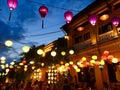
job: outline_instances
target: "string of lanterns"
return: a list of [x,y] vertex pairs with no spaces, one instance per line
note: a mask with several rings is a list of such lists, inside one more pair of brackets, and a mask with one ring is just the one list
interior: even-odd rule
[[[39,10],[38,10],[42,18],[42,28],[44,28],[44,20],[43,20],[47,14],[48,13],[48,9],[45,5],[41,5],[43,6],[40,6]],[[18,1],[16,0],[7,0],[7,3],[10,10],[9,21],[11,18],[11,11],[15,9],[18,5]],[[67,23],[70,23],[71,19],[72,21],[73,13],[71,11],[67,11],[64,13],[64,17]]]
[[[97,19],[97,15],[93,14],[94,15],[90,15],[88,19],[90,24],[94,26],[95,24],[96,26]],[[117,27],[118,26],[120,22],[120,18],[116,16],[114,16],[111,20],[112,24],[116,26]],[[107,20],[104,18],[108,18],[108,16],[104,16],[103,19],[103,20]]]

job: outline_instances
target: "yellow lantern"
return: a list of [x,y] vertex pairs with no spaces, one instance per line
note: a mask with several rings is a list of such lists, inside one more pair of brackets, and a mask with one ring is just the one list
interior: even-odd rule
[[86,57],[82,57],[82,61],[86,61],[87,60]]
[[13,65],[16,63],[14,62],[9,63],[12,65]]
[[66,67],[69,66],[69,63],[66,63],[65,65]]
[[77,67],[76,72],[80,72],[80,68],[78,68]]
[[42,55],[43,54],[43,50],[42,49],[38,49],[37,52],[38,55]]
[[70,61],[69,64],[72,65],[73,65],[73,61]]
[[77,65],[73,65],[74,69],[77,69],[79,67]]
[[1,63],[4,64],[5,64],[6,61],[5,60],[1,60]]
[[69,40],[69,36],[65,35],[64,38],[68,40]]
[[100,63],[100,65],[105,65],[105,61],[103,60],[101,60]]
[[93,55],[92,58],[93,60],[97,60],[97,56],[95,55]]
[[36,63],[33,61],[28,62],[31,64],[32,64]]
[[23,52],[27,53],[30,49],[30,47],[28,46],[23,46],[22,51],[23,49]]
[[95,64],[95,60],[90,60],[91,65],[92,64]]
[[27,68],[24,68],[24,71],[27,71]]
[[45,64],[43,63],[41,63],[42,68]]
[[65,56],[66,54],[65,50],[64,52],[63,50],[61,53],[62,56]]
[[6,70],[7,74],[9,72],[9,68],[7,68]]
[[35,66],[32,66],[33,71],[35,68]]
[[19,63],[20,66],[23,66],[23,63]]

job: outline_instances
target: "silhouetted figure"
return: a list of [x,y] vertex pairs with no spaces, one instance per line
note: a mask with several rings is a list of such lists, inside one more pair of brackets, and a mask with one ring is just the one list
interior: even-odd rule
[[68,80],[66,79],[65,78],[64,83],[62,90],[71,90],[71,88],[69,84],[68,85]]
[[33,90],[33,87],[31,86],[31,82],[28,82],[27,85],[24,90]]

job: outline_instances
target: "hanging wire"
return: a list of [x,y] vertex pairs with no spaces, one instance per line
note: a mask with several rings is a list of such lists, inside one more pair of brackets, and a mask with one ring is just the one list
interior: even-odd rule
[[46,5],[54,8],[66,10],[71,10],[72,11],[79,12],[79,10],[68,9],[66,8],[54,6],[49,4],[43,4],[45,3],[36,2],[31,0],[27,0],[25,1],[31,2],[37,4]]
[[42,36],[50,34],[58,33],[62,31],[56,31],[52,32],[46,33],[33,35],[25,36],[26,37],[31,37]]
[[15,48],[11,47],[10,48],[19,56],[20,55]]

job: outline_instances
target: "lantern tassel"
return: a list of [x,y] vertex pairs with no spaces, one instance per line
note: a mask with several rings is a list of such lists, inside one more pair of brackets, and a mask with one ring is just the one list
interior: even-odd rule
[[10,21],[12,12],[10,11],[9,17],[9,21]]
[[44,20],[42,18],[42,30],[44,27]]

